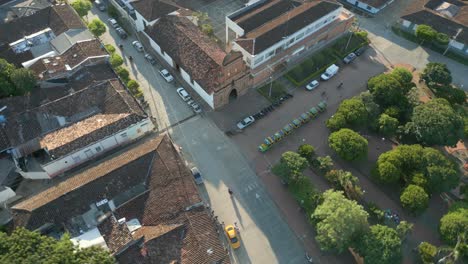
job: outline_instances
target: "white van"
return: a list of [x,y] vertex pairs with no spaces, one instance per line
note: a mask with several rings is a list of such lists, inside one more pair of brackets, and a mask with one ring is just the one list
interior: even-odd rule
[[321,76],[321,79],[324,80],[328,80],[332,77],[338,72],[339,68],[337,65],[333,64],[334,65],[329,66],[326,70]]

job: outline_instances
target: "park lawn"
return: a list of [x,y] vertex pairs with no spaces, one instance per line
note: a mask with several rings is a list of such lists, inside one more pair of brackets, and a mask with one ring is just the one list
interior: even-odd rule
[[[280,98],[286,94],[286,90],[285,92],[283,85],[279,82],[277,81],[273,81],[272,85],[270,82],[267,83],[263,86],[257,89],[258,92],[267,99],[271,102],[277,101]],[[270,87],[271,85],[271,98],[269,95]]]
[[[355,34],[350,36],[352,37],[346,36],[340,38],[327,47],[311,55],[311,56],[288,72],[288,73],[284,76],[296,86],[302,86],[313,79],[318,77],[325,69],[339,60],[343,59],[346,55],[362,46],[368,44],[367,40],[360,37]],[[349,40],[348,49],[344,49]]]

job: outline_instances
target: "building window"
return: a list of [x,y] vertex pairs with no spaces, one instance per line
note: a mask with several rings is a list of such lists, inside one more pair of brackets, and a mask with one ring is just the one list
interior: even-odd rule
[[295,37],[295,39],[296,41],[301,39],[304,35],[304,32],[301,33]]
[[368,5],[367,5],[366,9],[368,10],[372,10],[372,7]]
[[328,19],[326,19],[323,24],[326,24],[328,21]]
[[77,156],[72,156],[73,161],[76,163],[81,161],[81,159],[79,155]]
[[98,152],[102,151],[102,148],[99,146],[95,148],[96,152]]
[[126,138],[127,137],[127,133],[125,132],[119,135],[123,138]]

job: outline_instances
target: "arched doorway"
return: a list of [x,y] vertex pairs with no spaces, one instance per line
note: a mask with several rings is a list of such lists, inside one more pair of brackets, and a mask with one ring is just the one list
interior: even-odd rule
[[229,95],[229,102],[231,102],[235,100],[236,98],[237,100],[238,93],[237,95],[237,91],[236,89],[232,89]]

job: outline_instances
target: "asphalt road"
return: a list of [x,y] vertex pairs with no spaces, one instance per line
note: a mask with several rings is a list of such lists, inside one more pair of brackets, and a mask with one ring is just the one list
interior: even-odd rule
[[[124,56],[125,66],[131,72],[131,76],[139,82],[142,88],[146,99],[149,103],[153,115],[156,119],[160,130],[167,130],[176,144],[180,146],[189,166],[198,166],[205,180],[204,184],[200,189],[202,196],[215,212],[219,220],[229,224],[236,222],[240,228],[242,247],[234,251],[230,250],[233,263],[304,263],[304,249],[285,221],[253,170],[234,144],[204,115],[194,115],[190,108],[178,97],[175,90],[178,84],[168,83],[157,73],[160,64],[153,66],[144,59],[143,54],[137,51],[132,47],[131,42],[136,39],[134,33],[125,40],[120,39],[112,27],[100,38],[104,43],[116,46],[121,42],[124,46],[123,50],[116,51]],[[97,16],[109,26],[107,13],[100,12],[93,7],[88,19],[91,20]],[[228,195],[227,188],[231,188],[234,192],[232,198]],[[128,61],[128,56],[133,56],[133,62]]]

